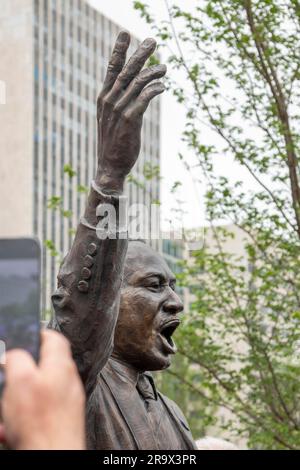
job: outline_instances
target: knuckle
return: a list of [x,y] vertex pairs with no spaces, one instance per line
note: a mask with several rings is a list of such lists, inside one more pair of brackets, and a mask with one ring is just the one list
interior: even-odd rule
[[109,63],[107,67],[107,73],[109,74],[113,74],[116,70],[117,66],[118,68],[119,62],[119,61],[114,58],[112,58]]
[[135,78],[134,83],[135,87],[139,87],[144,85],[147,79],[147,74],[145,73],[143,74],[141,74]]
[[126,77],[126,73],[124,70],[120,72],[117,78],[116,83],[120,85],[125,81]]
[[145,91],[139,96],[137,101],[140,103],[142,103],[146,102],[150,99],[150,95],[151,95],[149,91],[147,91],[149,90]]
[[139,77],[144,80],[144,79],[148,78],[148,77],[151,72],[151,68],[147,68],[147,69],[142,70],[138,76],[137,78],[139,78]]
[[131,110],[127,110],[123,113],[123,117],[125,121],[131,121],[132,117],[132,113]]
[[112,101],[109,94],[105,96],[102,99],[102,104],[106,106],[110,105],[112,102]]
[[162,71],[160,65],[153,65],[148,68],[149,74],[153,75],[154,74],[158,74],[162,73]]
[[113,110],[115,112],[113,113],[120,114],[122,110],[122,106],[121,103],[116,103]]
[[134,80],[134,87],[138,87],[143,85],[145,82],[145,78],[142,76],[141,75],[137,76]]
[[127,44],[122,42],[117,42],[115,45],[114,49],[114,53],[112,53],[118,57],[126,52],[127,48]]

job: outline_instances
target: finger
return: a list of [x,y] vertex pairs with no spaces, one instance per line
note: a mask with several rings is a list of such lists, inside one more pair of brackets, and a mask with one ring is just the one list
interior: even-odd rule
[[49,330],[45,330],[41,332],[41,339],[42,337],[39,365],[41,369],[52,367],[56,368],[60,366],[61,363],[71,359],[71,351],[70,344],[66,338],[62,334],[55,331]]
[[149,38],[144,40],[129,60],[116,80],[110,92],[107,97],[107,101],[113,103],[120,94],[128,85],[136,75],[140,72],[148,58],[152,55],[156,47],[156,42],[153,38]]
[[132,118],[143,114],[146,110],[151,100],[156,96],[160,94],[165,90],[165,85],[161,82],[155,82],[155,83],[148,85],[141,93],[136,100],[130,107],[126,112],[127,117],[131,119]]
[[121,111],[135,98],[140,94],[144,87],[152,81],[163,77],[166,73],[167,69],[165,65],[156,65],[141,71],[134,79],[130,84],[127,89],[124,95],[116,105],[115,108],[116,111]]
[[0,424],[0,442],[1,444],[5,444],[6,442],[5,432],[4,425],[2,424]]
[[106,74],[104,81],[103,88],[100,96],[102,96],[108,92],[111,88],[115,82],[125,63],[126,59],[126,55],[130,42],[130,37],[129,33],[125,31],[121,31],[118,36],[113,50],[111,58],[109,62]]
[[36,372],[37,368],[36,364],[33,358],[27,351],[19,349],[15,349],[7,352],[6,357],[6,362],[4,366],[5,374],[5,386],[6,388],[11,385],[17,388],[19,385],[21,383],[32,374]]

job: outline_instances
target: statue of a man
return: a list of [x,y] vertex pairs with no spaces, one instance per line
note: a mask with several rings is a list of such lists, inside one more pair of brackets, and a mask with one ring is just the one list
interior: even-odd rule
[[163,84],[157,80],[165,75],[167,68],[162,64],[143,69],[145,62],[155,50],[156,44],[153,39],[145,39],[125,66],[126,54],[131,39],[127,32],[120,32],[108,68],[102,91],[97,101],[98,143],[98,168],[89,196],[84,216],[79,224],[72,248],[62,264],[58,277],[58,287],[53,297],[55,315],[50,326],[59,330],[71,341],[73,354],[86,389],[87,399],[87,444],[90,449],[196,449],[185,419],[178,407],[157,391],[152,377],[149,371],[160,370],[169,366],[171,356],[175,351],[172,334],[180,323],[178,315],[183,309],[182,303],[174,290],[176,279],[162,258],[143,242],[128,242],[126,237],[120,235],[123,228],[117,225],[117,239],[99,237],[96,227],[99,222],[99,206],[106,204],[112,204],[118,213],[125,179],[135,163],[139,153],[143,115],[151,99],[164,90]]

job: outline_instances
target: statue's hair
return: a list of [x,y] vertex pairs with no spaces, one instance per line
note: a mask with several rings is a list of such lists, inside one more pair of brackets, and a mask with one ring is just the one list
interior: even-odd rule
[[[146,241],[143,239],[137,239],[129,238],[128,241],[130,243],[138,242],[142,243],[146,245]],[[126,285],[127,280],[126,273],[126,268],[124,272],[123,282],[123,286]],[[126,267],[126,262],[125,265]]]

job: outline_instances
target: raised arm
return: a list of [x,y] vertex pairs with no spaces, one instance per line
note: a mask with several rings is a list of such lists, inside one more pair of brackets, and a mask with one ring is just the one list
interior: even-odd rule
[[112,351],[114,331],[118,315],[120,291],[124,261],[127,249],[127,235],[123,236],[126,228],[117,226],[115,235],[105,229],[95,231],[100,222],[101,204],[111,204],[118,214],[121,200],[124,204],[123,190],[125,179],[137,160],[140,149],[141,131],[143,115],[151,99],[163,91],[164,87],[162,83],[155,80],[165,75],[166,67],[161,64],[141,70],[146,61],[155,50],[156,44],[153,39],[145,39],[125,66],[126,54],[131,39],[127,32],[121,32],[118,37],[108,67],[103,87],[97,101],[98,145],[98,163],[96,175],[92,185],[84,215],[78,227],[72,248],[64,260],[58,276],[58,287],[52,298],[56,314],[49,326],[61,331],[71,342],[73,354],[86,387],[92,386],[98,373],[104,365]]

